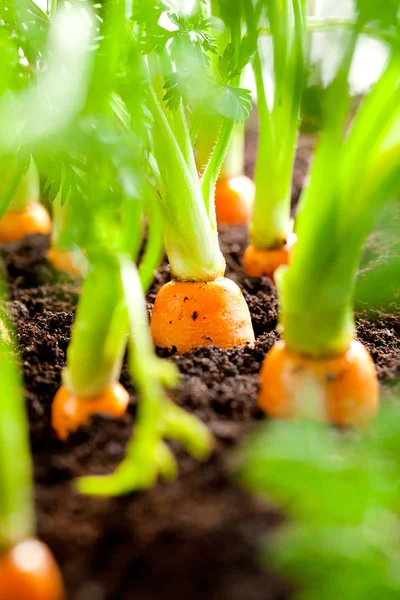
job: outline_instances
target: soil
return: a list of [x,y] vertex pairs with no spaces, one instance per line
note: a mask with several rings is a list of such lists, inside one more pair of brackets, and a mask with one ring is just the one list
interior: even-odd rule
[[[255,428],[262,416],[255,406],[260,365],[266,353],[275,341],[278,305],[275,287],[267,277],[257,280],[243,277],[240,260],[247,242],[246,229],[239,227],[221,230],[221,246],[227,261],[227,274],[241,286],[250,308],[256,337],[255,347],[227,350],[210,347],[197,349],[189,355],[171,357],[182,373],[182,383],[174,398],[177,403],[206,422],[216,436],[217,446],[214,456],[205,464],[199,464],[175,447],[180,469],[180,479],[170,484],[160,483],[150,491],[113,499],[93,499],[75,494],[71,481],[78,476],[112,472],[121,461],[133,427],[137,400],[125,366],[121,379],[132,397],[126,417],[115,421],[96,417],[90,427],[82,428],[64,444],[52,437],[49,421],[51,403],[59,384],[79,292],[79,282],[55,275],[44,259],[49,240],[40,236],[29,236],[22,242],[4,246],[4,263],[10,290],[8,308],[16,323],[24,373],[34,464],[39,536],[50,545],[61,565],[70,600],[199,600],[276,600],[290,597],[290,588],[283,578],[261,563],[258,549],[265,544],[285,517],[268,500],[251,497],[235,481],[230,472],[231,451]],[[376,312],[372,323],[364,312],[357,321],[358,336],[368,347],[376,363],[381,382],[392,383],[400,371],[400,318]],[[294,201],[303,180],[312,140],[307,139],[297,161],[294,188]],[[157,290],[168,278],[168,268],[163,264],[147,297],[150,311]]]

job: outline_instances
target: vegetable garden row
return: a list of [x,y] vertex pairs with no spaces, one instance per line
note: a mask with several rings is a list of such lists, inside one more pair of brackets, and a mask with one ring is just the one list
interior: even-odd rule
[[[396,597],[400,584],[389,572],[400,554],[387,532],[398,525],[397,411],[390,400],[377,423],[381,379],[394,383],[400,367],[398,292],[399,279],[400,97],[400,15],[398,1],[357,0],[354,20],[347,23],[309,20],[307,0],[195,0],[189,8],[171,0],[50,1],[44,12],[31,0],[4,0],[0,8],[0,231],[4,264],[0,330],[0,597],[9,600],[163,598],[281,598],[290,596],[336,598]],[[341,35],[342,47],[334,78],[319,89],[321,117],[315,136],[300,136],[310,107],[304,98],[311,66],[308,58],[313,26]],[[380,76],[354,109],[348,81],[360,37],[367,35],[383,43],[388,57]],[[271,544],[266,570],[260,565],[260,544],[282,521],[281,504],[296,517]],[[249,139],[256,156],[253,180],[243,173]],[[273,421],[237,450],[236,446],[264,416]],[[299,198],[292,193],[298,146],[297,165],[302,164]],[[250,69],[254,78],[255,98],[242,82]],[[342,565],[347,575],[340,580],[331,565]],[[258,504],[254,490],[275,501]],[[393,386],[384,386],[384,397],[396,395]],[[375,547],[366,532],[375,531]]]

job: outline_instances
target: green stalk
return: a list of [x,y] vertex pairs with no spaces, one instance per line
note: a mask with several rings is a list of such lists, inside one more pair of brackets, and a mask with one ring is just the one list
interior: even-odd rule
[[216,231],[217,225],[216,221],[215,200],[215,190],[216,182],[224,161],[225,155],[231,139],[234,128],[234,122],[224,118],[216,144],[213,150],[203,174],[201,182],[201,186],[204,202],[211,225]]
[[172,274],[178,279],[199,281],[206,280],[212,280],[224,274],[225,263],[219,248],[217,231],[210,222],[203,199],[199,182],[194,180],[154,90],[149,86],[148,96],[149,102],[149,108],[153,116],[155,132],[153,152],[159,169],[164,188],[163,199],[163,234]]
[[[331,108],[336,105],[336,113],[331,115],[330,123],[325,131],[313,165],[308,187],[302,194],[302,208],[298,216],[297,229],[299,238],[290,268],[280,274],[278,282],[282,306],[281,321],[287,346],[297,353],[318,357],[337,355],[344,352],[354,337],[353,295],[357,269],[365,239],[372,226],[379,206],[388,196],[381,198],[380,193],[388,193],[395,183],[399,185],[400,175],[397,160],[391,160],[390,167],[379,171],[376,167],[380,160],[379,149],[388,134],[388,127],[395,125],[399,116],[400,88],[398,77],[393,76],[398,68],[398,57],[392,60],[360,110],[352,129],[344,143],[339,137],[338,123],[344,125],[343,106],[338,100],[347,88],[347,76],[351,62],[346,56],[343,67],[332,87]],[[355,184],[348,186],[350,162],[355,148],[362,148],[357,157],[357,166],[353,161]],[[400,139],[397,135],[397,144],[390,149],[394,158],[400,157]],[[371,167],[375,179],[366,183],[362,182]],[[363,139],[375,140],[370,146],[359,145]],[[374,119],[370,121],[372,106],[376,112]],[[354,39],[348,47],[354,49]]]
[[158,198],[154,198],[150,206],[148,224],[148,231],[145,249],[139,267],[139,275],[144,293],[148,291],[154,279],[154,272],[160,265],[163,255],[164,248],[162,234],[162,222]]
[[55,14],[57,9],[58,1],[59,0],[47,0],[47,12],[51,19]]
[[24,174],[25,166],[22,162],[19,166],[14,159],[3,159],[0,174],[0,219],[7,210],[12,211],[21,211],[31,204],[39,201],[40,195],[40,190],[39,175],[35,164],[32,158],[26,172]]
[[[170,111],[165,107],[165,113],[177,140],[183,156],[194,180],[198,178],[197,169],[189,130],[182,102],[177,110]],[[165,75],[173,71],[173,67],[171,59],[167,49],[164,49],[161,55],[162,70]],[[161,92],[164,91],[161,85]],[[162,74],[160,78],[162,81]]]
[[5,551],[19,542],[34,535],[35,527],[34,522],[32,476],[27,421],[21,381],[13,352],[0,335],[0,378],[1,384],[0,401],[1,405],[0,420],[0,553]]
[[[250,226],[250,241],[258,249],[266,249],[278,248],[285,244],[291,228],[290,211],[292,175],[294,162],[298,122],[304,78],[305,14],[305,4],[298,0],[286,0],[280,6],[270,0],[267,4],[274,51],[274,69],[275,81],[274,104],[270,110],[266,98],[262,60],[259,47],[253,61],[259,108],[259,147],[255,172],[256,189],[254,210]],[[251,0],[245,0],[246,18],[249,31],[254,32],[258,28]]]
[[127,323],[127,317],[122,286],[118,269],[119,265],[116,256],[103,254],[89,257],[89,272],[84,281],[72,334],[72,338],[67,353],[67,367],[63,373],[63,378],[65,385],[77,394],[85,396],[93,396],[101,392],[114,381],[119,379],[124,350],[126,345]]
[[222,166],[220,177],[225,179],[229,179],[243,174],[244,168],[245,138],[245,128],[243,122],[235,125],[231,139],[231,141],[226,153],[225,159]]

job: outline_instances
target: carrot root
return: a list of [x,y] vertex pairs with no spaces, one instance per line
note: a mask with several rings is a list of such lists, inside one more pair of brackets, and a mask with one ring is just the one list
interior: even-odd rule
[[68,273],[70,275],[77,277],[82,276],[82,270],[73,252],[65,252],[61,251],[54,247],[52,247],[48,250],[47,257],[48,260],[56,271]]
[[217,221],[219,225],[236,225],[248,223],[251,217],[254,202],[255,188],[254,182],[245,175],[240,175],[228,179],[222,178],[217,181],[215,195],[215,201]]
[[75,431],[79,426],[88,424],[91,417],[96,414],[102,414],[114,418],[122,416],[126,411],[129,401],[129,394],[119,382],[114,382],[103,392],[95,396],[80,396],[76,394],[64,385],[60,387],[54,399],[52,407],[52,426],[57,435],[60,439],[65,440],[71,432]]
[[352,341],[347,351],[339,356],[318,359],[299,355],[289,351],[283,341],[278,341],[266,356],[260,375],[260,391],[257,404],[272,417],[287,418],[298,416],[308,416],[344,426],[361,426],[367,423],[376,415],[379,405],[379,388],[375,366],[366,348],[357,341]]
[[51,220],[49,214],[42,204],[35,202],[27,206],[22,210],[6,212],[0,220],[0,243],[7,243],[23,239],[27,234],[34,233],[48,235],[51,231]]
[[164,285],[160,290],[157,295],[151,320],[151,330],[154,342],[158,347],[169,348],[176,347],[179,353],[187,353],[199,346],[214,345],[224,348],[239,346],[254,342],[254,334],[248,307],[238,286],[232,281],[226,278],[219,278],[211,282],[187,282],[174,280]]
[[4,600],[63,600],[65,597],[61,575],[55,560],[52,554],[45,544],[35,539],[28,539],[16,545],[4,553],[0,555],[0,597]]
[[256,248],[250,244],[245,251],[243,258],[244,268],[245,273],[249,276],[256,277],[267,276],[273,279],[274,273],[279,266],[288,265],[291,259],[296,239],[295,234],[291,234],[288,239],[285,245],[281,248],[265,250]]

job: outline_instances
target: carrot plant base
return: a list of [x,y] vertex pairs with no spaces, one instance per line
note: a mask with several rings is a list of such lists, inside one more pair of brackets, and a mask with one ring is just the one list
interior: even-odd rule
[[45,544],[35,539],[28,539],[16,545],[4,553],[0,555],[0,598],[7,600],[63,600],[65,596],[60,572],[52,554]]
[[179,353],[187,353],[199,346],[214,345],[224,348],[239,346],[254,342],[254,336],[249,309],[239,288],[234,282],[226,278],[220,278],[210,282],[187,282],[174,280],[164,285],[158,293],[154,306],[151,322],[151,330],[154,342],[157,346],[170,349],[176,347]]
[[293,233],[286,244],[281,248],[264,250],[255,248],[251,243],[244,252],[243,260],[245,273],[249,276],[256,277],[266,276],[273,278],[275,271],[281,266],[289,264],[294,249],[294,245],[296,241],[296,237]]
[[24,208],[23,210],[6,212],[0,220],[0,243],[7,243],[23,239],[27,234],[34,233],[48,235],[51,231],[51,220],[49,214],[42,204],[38,203],[32,203]]
[[119,382],[113,382],[103,393],[90,397],[77,395],[64,385],[60,387],[54,399],[52,407],[52,426],[59,438],[63,440],[67,438],[71,432],[75,431],[78,427],[89,423],[91,416],[98,414],[102,414],[114,418],[122,416],[126,411],[129,401],[129,394]]
[[248,223],[251,217],[254,202],[255,188],[254,182],[244,174],[227,179],[222,177],[217,181],[215,193],[215,202],[217,221],[219,225],[238,225]]
[[74,253],[72,252],[63,252],[52,246],[49,250],[46,257],[56,271],[63,272],[76,277],[82,276],[82,270]]
[[298,416],[309,416],[344,426],[360,426],[365,424],[377,413],[379,404],[379,389],[376,370],[370,355],[363,345],[356,341],[351,342],[349,349],[343,354],[335,357],[318,359],[302,356],[289,351],[283,341],[278,341],[266,356],[260,375],[260,391],[257,404],[272,417],[287,418]]

